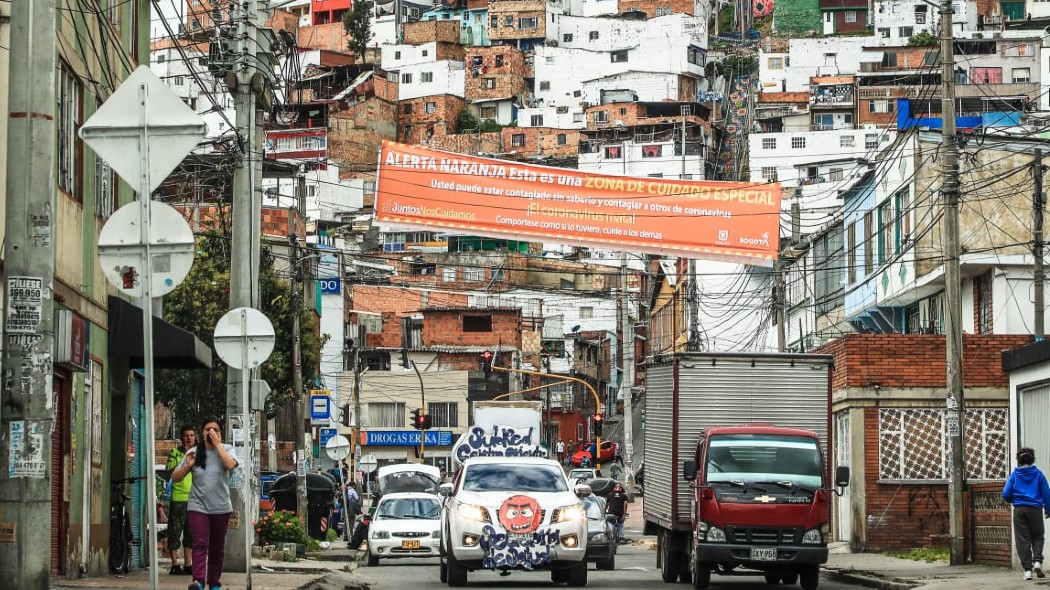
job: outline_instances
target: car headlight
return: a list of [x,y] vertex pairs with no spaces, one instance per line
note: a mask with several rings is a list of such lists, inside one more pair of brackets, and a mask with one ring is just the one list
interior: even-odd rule
[[376,539],[389,539],[391,534],[387,531],[381,530],[375,530],[377,531],[372,531],[371,538]]
[[589,537],[589,541],[593,543],[604,543],[608,541],[608,537],[605,532],[601,532],[593,534]]
[[553,511],[551,523],[558,523],[572,521],[578,521],[584,519],[584,512],[582,506],[578,504],[560,507]]
[[827,532],[825,529],[829,525],[825,525],[820,528],[811,529],[805,532],[802,539],[802,544],[823,544],[825,536]]
[[721,529],[702,521],[698,523],[697,531],[698,537],[707,542],[711,542],[715,543],[720,542],[726,542],[725,532]]
[[467,504],[461,504],[459,507],[459,514],[465,519],[474,521],[487,523],[491,522],[488,510],[482,506]]
[[432,538],[441,538],[441,531],[439,530],[434,530],[431,535]]

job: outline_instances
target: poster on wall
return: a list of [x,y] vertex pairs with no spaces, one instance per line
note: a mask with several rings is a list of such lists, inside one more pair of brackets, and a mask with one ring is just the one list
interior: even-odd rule
[[102,453],[103,407],[104,394],[102,384],[102,366],[94,361],[89,361],[90,367],[88,377],[90,381],[91,393],[90,398],[92,403],[90,420],[91,452],[91,460],[94,465],[101,466],[102,462]]
[[607,175],[450,153],[384,141],[379,163],[375,209],[377,221],[398,228],[431,229],[440,227],[470,235],[524,239],[698,258],[728,260],[770,266],[777,256],[781,195],[779,183],[721,182]]
[[38,422],[12,421],[9,428],[9,478],[44,478],[46,469],[45,456],[45,435],[43,424]]

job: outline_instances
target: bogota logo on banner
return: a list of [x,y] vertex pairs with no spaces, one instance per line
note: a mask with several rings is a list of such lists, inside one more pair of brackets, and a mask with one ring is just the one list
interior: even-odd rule
[[510,238],[713,259],[733,260],[754,264],[771,265],[778,251],[781,188],[779,184],[679,180],[603,175],[450,153],[384,141],[379,163],[375,208],[377,221],[403,228],[445,228],[471,235]]

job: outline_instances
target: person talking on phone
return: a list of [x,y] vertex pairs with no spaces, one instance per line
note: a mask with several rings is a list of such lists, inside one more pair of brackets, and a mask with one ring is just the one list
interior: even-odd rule
[[193,582],[189,585],[188,590],[214,590],[222,588],[220,579],[223,566],[226,534],[230,518],[233,511],[229,486],[230,474],[239,464],[233,453],[233,447],[222,442],[222,422],[216,418],[206,418],[201,425],[201,438],[196,446],[188,450],[182,461],[172,473],[172,480],[177,483],[192,472],[192,481],[187,511],[193,546],[192,573]]

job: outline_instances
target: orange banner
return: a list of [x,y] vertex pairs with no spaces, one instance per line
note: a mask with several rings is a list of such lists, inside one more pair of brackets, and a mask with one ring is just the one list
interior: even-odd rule
[[384,141],[379,161],[375,209],[378,222],[406,228],[446,228],[458,233],[634,251],[770,265],[777,255],[781,189],[779,184],[678,180],[605,175],[463,155]]

